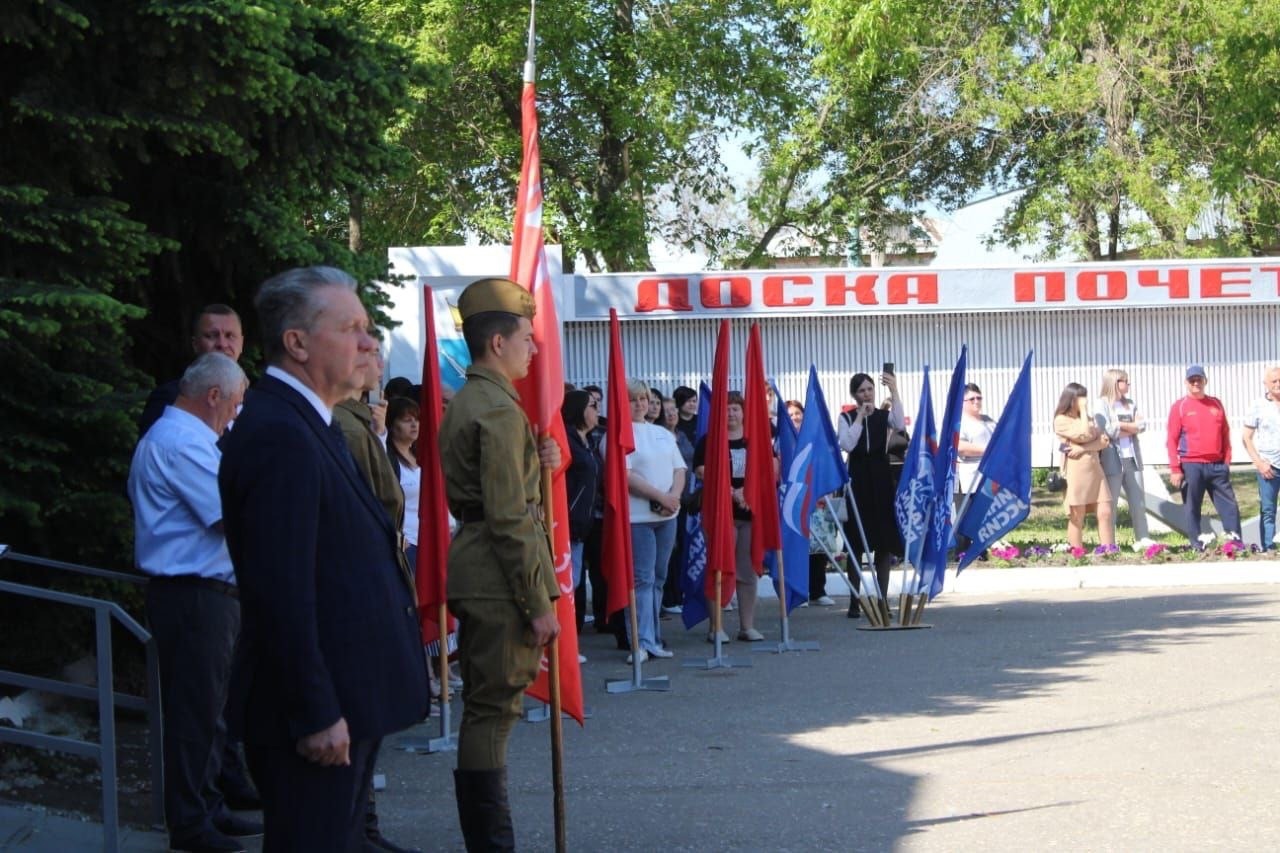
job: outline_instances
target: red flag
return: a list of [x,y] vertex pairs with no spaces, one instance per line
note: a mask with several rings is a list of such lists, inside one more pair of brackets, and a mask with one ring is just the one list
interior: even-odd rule
[[[420,431],[417,446],[417,458],[421,474],[421,487],[418,508],[418,545],[415,572],[419,619],[424,642],[440,640],[440,627],[437,621],[440,605],[446,602],[447,557],[450,541],[450,535],[439,441],[443,405],[434,314],[434,297],[430,287],[424,287],[426,343],[424,354],[420,400]],[[450,616],[448,628],[451,632],[456,626],[455,620]],[[441,654],[447,655],[447,649],[442,649]]]
[[744,487],[744,498],[752,513],[751,561],[757,574],[763,574],[764,552],[781,550],[781,534],[777,494],[777,479],[774,464],[773,443],[766,392],[767,385],[760,334],[758,324],[752,323],[747,350],[744,434],[747,445],[747,463]]
[[[512,256],[511,278],[529,290],[535,300],[534,341],[537,348],[528,376],[516,385],[524,409],[539,441],[550,435],[560,446],[562,465],[552,476],[550,505],[544,508],[551,523],[552,555],[561,594],[555,605],[561,631],[558,642],[562,708],[582,725],[584,716],[574,604],[565,476],[571,457],[562,418],[559,412],[563,399],[564,383],[558,320],[546,257],[542,224],[543,202],[535,93],[532,62],[527,63],[522,99],[523,162],[517,197]],[[551,701],[545,659],[538,677],[527,693],[542,702]]]
[[711,407],[704,449],[704,480],[702,507],[702,520],[707,546],[707,570],[704,577],[706,599],[709,603],[715,601],[715,574],[726,576],[721,582],[720,607],[727,605],[735,590],[735,533],[731,493],[732,487],[727,428],[729,340],[729,323],[727,319],[721,321],[713,369]]
[[606,609],[609,616],[628,607],[630,591],[634,585],[632,544],[630,528],[628,479],[626,456],[636,449],[630,413],[629,396],[616,309],[610,308],[610,346],[608,363],[606,445],[604,480],[605,501],[602,558],[608,590]]

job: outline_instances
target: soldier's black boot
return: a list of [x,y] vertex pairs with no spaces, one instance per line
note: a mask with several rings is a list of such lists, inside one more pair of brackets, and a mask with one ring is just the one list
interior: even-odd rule
[[495,853],[515,850],[514,833],[507,793],[507,771],[505,767],[491,770],[454,770],[455,790],[461,828],[468,853]]

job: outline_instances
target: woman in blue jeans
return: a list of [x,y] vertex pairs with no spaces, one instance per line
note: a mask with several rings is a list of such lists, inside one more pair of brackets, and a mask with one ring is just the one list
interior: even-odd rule
[[[635,599],[635,623],[641,660],[651,657],[669,658],[674,654],[661,643],[659,624],[661,596],[676,535],[676,524],[686,472],[686,466],[672,433],[663,427],[646,421],[649,405],[649,389],[644,383],[632,381],[628,386],[635,449],[627,458]],[[627,628],[629,637],[632,621],[628,613]]]

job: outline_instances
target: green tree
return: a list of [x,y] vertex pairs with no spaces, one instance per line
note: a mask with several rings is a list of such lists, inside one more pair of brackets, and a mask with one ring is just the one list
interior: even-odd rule
[[[968,1],[944,6],[912,0],[813,0],[805,21],[820,51],[819,68],[826,80],[843,82],[842,102],[874,103],[888,92],[916,94],[890,104],[890,126],[920,139],[918,150],[902,149],[905,177],[894,198],[907,204],[929,196],[956,203],[976,186],[1024,189],[994,238],[1013,247],[1042,241],[1050,254],[1068,250],[1085,259],[1113,258],[1128,247],[1152,256],[1265,250],[1276,243],[1278,184],[1274,81],[1278,41],[1275,0],[1124,0],[1118,3],[1041,0]],[[883,148],[885,112],[864,112],[838,133],[853,143],[836,147],[850,156]],[[861,171],[838,164],[831,170],[834,183],[853,180]],[[938,127],[948,139],[940,147],[926,143]],[[894,174],[872,157],[872,173]],[[939,171],[939,155],[952,163]]]
[[[538,93],[547,227],[550,239],[563,242],[567,261],[580,254],[591,270],[648,268],[648,240],[657,232],[681,242],[718,238],[665,202],[679,192],[712,202],[731,191],[718,148],[723,137],[743,127],[766,138],[805,108],[806,53],[795,14],[767,0],[543,0],[537,12]],[[461,243],[468,235],[499,243],[510,239],[515,188],[520,166],[520,91],[529,10],[527,3],[377,0],[358,4],[362,15],[385,39],[414,51],[417,107],[393,128],[393,139],[413,152],[413,175],[388,182],[366,196],[364,233],[374,244]]]
[[23,550],[106,565],[130,565],[131,520],[123,486],[135,435],[133,422],[148,376],[173,376],[188,360],[188,322],[200,305],[216,300],[247,309],[255,284],[287,265],[337,263],[368,279],[384,271],[386,258],[352,252],[346,232],[348,201],[394,170],[398,155],[384,133],[406,96],[405,60],[401,51],[372,42],[342,6],[323,2],[216,0],[182,3],[15,0],[0,9],[0,133],[6,152],[0,164],[0,356],[6,371],[0,398],[0,540]]

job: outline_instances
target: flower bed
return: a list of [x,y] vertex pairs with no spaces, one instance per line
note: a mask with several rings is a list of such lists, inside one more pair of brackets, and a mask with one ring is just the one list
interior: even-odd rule
[[1197,545],[1173,545],[1147,540],[1136,542],[1127,550],[1114,545],[1099,545],[1093,548],[1072,547],[1064,543],[1049,545],[1016,545],[1002,542],[991,546],[986,566],[999,568],[1037,566],[1079,566],[1111,563],[1122,564],[1154,564],[1183,561],[1188,562],[1260,559],[1280,559],[1280,553],[1267,553],[1256,544],[1246,545],[1237,539],[1218,539],[1206,533]]

